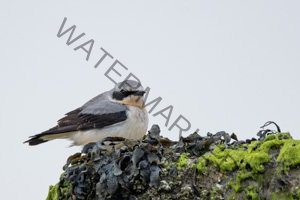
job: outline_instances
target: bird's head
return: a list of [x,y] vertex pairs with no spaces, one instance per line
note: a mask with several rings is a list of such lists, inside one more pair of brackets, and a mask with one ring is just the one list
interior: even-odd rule
[[130,105],[138,107],[143,108],[144,104],[144,100],[143,96],[145,93],[143,86],[139,82],[131,80],[126,80],[117,84],[116,84],[113,90],[112,97],[113,100],[119,103]]

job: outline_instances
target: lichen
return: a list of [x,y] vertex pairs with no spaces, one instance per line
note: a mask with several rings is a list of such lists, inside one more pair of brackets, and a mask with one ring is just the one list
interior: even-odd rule
[[282,162],[284,167],[284,173],[287,174],[291,166],[292,167],[300,164],[300,141],[295,140],[291,139],[288,139],[284,141],[284,144],[280,151],[280,153],[277,159],[277,162]]
[[241,183],[242,181],[248,178],[251,178],[252,176],[253,175],[249,172],[239,171],[237,174],[236,179],[236,183],[235,185],[232,181],[230,184],[230,185],[232,188],[234,192],[235,193],[239,192],[242,188]]
[[[271,146],[275,145],[278,143],[274,143],[271,141],[267,141],[268,145],[263,145],[255,150],[252,149],[260,143],[258,142],[251,142],[254,144],[249,145],[250,147],[247,151],[243,151],[240,149],[232,150],[234,149],[225,149],[222,145],[215,148],[212,155],[204,155],[203,158],[211,162],[217,167],[218,167],[224,172],[228,171],[232,171],[238,168],[244,169],[245,168],[249,166],[252,170],[253,173],[263,172],[264,170],[263,164],[264,164],[268,163],[270,158],[269,157],[268,153]],[[200,164],[199,166],[200,170],[203,165],[201,164]],[[200,161],[203,163],[203,160]]]
[[188,162],[189,156],[188,158],[188,153],[183,153],[179,158],[176,164],[176,166],[177,170],[181,170],[181,168],[186,167],[188,166]]
[[[246,179],[251,178],[260,184],[262,180],[262,175],[258,175],[265,171],[265,165],[270,161],[270,157],[269,153],[270,149],[283,146],[278,157],[277,162],[284,162],[284,170],[285,174],[291,167],[300,164],[300,141],[296,141],[292,139],[282,139],[285,138],[291,138],[290,133],[281,133],[277,135],[271,134],[266,137],[263,142],[259,141],[255,141],[251,143],[240,148],[234,149],[227,149],[222,145],[216,146],[212,153],[213,154],[203,155],[199,160],[197,166],[197,170],[199,173],[203,173],[207,172],[208,168],[207,166],[209,162],[219,169],[224,172],[239,169],[234,182],[233,180],[230,185],[235,193],[241,192],[242,188],[241,182]],[[247,189],[249,192],[253,190],[252,188]]]
[[[288,171],[300,164],[300,141],[292,140],[290,133],[277,133],[265,130],[258,139],[253,138],[245,141],[237,141],[237,137],[230,136],[236,141],[230,143],[228,138],[229,134],[222,131],[215,134],[209,134],[203,137],[195,133],[185,138],[181,138],[178,142],[174,142],[150,131],[149,134],[138,140],[130,140],[119,138],[109,138],[105,141],[119,142],[120,148],[104,149],[105,145],[101,141],[96,143],[86,145],[81,152],[70,157],[64,167],[65,173],[61,178],[59,183],[49,188],[49,194],[46,200],[73,199],[81,200],[88,199],[167,199],[248,199],[300,199],[300,183],[299,176],[300,170]],[[290,172],[291,176],[285,175],[281,172]]]
[[264,142],[271,140],[274,140],[276,138],[275,134],[271,134],[267,136],[264,140]]
[[60,178],[60,181],[54,186],[49,186],[49,190],[48,195],[46,199],[47,200],[62,200],[67,199],[67,194],[71,189],[72,188],[71,184],[66,182],[63,178],[64,173],[63,173]]
[[247,196],[249,198],[252,200],[259,200],[259,196],[257,192],[257,188],[253,186],[248,186],[246,190]]
[[[282,140],[278,139],[280,137],[273,134],[266,137],[263,143],[259,141],[253,142],[247,146],[247,150],[237,149],[225,149],[224,145],[216,146],[216,147],[211,155],[205,155],[200,158],[197,166],[198,172],[206,171],[202,168],[207,164],[203,159],[209,161],[219,168],[223,171],[232,171],[238,168],[243,169],[247,167],[250,167],[253,173],[261,173],[265,171],[263,165],[268,163],[270,159],[269,154],[269,150],[274,147],[284,145],[277,160],[278,161],[284,161],[284,167],[285,172],[288,171],[290,166],[294,166],[300,163],[300,154],[297,152],[300,152],[300,141],[296,141],[291,139],[286,140]],[[287,136],[290,134],[286,133],[287,134],[281,134],[281,136]]]
[[300,199],[300,188],[297,188],[296,193],[296,198]]
[[248,151],[249,153],[255,148],[262,143],[259,141],[253,141],[255,142],[251,142],[248,146]]
[[206,159],[205,159],[202,157],[201,157],[198,162],[197,166],[195,167],[197,167],[197,171],[200,173],[204,173],[209,169],[206,167],[207,161],[206,163]]
[[59,200],[60,193],[59,192],[59,183],[58,183],[54,186],[49,186],[49,190],[48,195],[46,199],[47,200]]

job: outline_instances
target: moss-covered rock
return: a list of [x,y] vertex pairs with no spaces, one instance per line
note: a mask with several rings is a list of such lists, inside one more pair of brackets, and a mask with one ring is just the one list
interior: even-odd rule
[[49,190],[48,195],[46,199],[47,200],[58,200],[67,199],[67,195],[69,191],[70,191],[72,187],[70,183],[66,182],[63,178],[63,173],[61,177],[60,176],[60,181],[54,186],[49,186]]
[[[266,130],[259,132],[259,138],[238,142],[235,134],[230,135],[223,131],[203,137],[195,133],[177,142],[159,136],[159,129],[156,125],[145,137],[139,140],[128,140],[121,138],[108,138],[96,143],[86,145],[81,152],[70,157],[64,167],[65,171],[58,184],[50,187],[47,200],[70,199],[141,199],[145,200],[150,199],[257,199],[300,199],[300,141],[293,140],[289,133],[283,133]],[[111,143],[117,143],[116,147],[108,150],[105,142],[109,141]],[[231,142],[231,138],[236,141]]]
[[179,158],[176,164],[177,168],[175,169],[180,170],[183,168],[181,167],[187,167],[188,165],[188,161],[189,159],[188,154],[184,153],[182,153]]

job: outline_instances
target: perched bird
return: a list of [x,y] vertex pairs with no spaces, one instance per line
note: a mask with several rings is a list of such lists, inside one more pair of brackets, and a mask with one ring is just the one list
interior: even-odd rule
[[132,80],[126,80],[115,85],[114,88],[95,97],[86,103],[81,107],[67,113],[66,116],[59,120],[57,126],[39,134],[29,137],[32,138],[24,142],[30,145],[36,145],[55,139],[69,139],[74,142],[71,146],[87,144],[91,142],[96,142],[106,137],[122,137],[130,139],[138,139],[146,133],[148,126],[148,114],[144,106],[144,100],[143,96],[145,92],[141,84]]

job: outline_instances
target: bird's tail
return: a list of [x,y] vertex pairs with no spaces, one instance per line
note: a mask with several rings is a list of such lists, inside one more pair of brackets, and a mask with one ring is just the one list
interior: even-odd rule
[[40,137],[41,136],[36,135],[35,136],[31,136],[31,139],[28,140],[23,143],[29,143],[30,146],[32,146],[47,142],[50,140],[45,140]]
[[54,139],[63,139],[67,138],[67,137],[69,133],[50,134],[40,133],[42,134],[33,135],[35,136],[30,136],[31,139],[28,140],[23,143],[29,143],[30,146],[39,145],[39,144],[47,142]]

